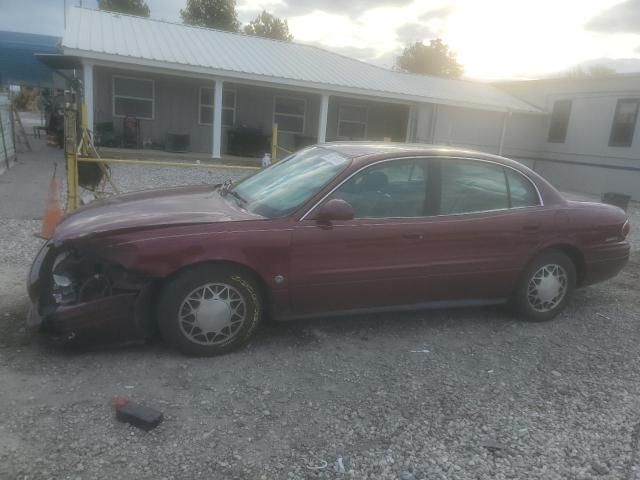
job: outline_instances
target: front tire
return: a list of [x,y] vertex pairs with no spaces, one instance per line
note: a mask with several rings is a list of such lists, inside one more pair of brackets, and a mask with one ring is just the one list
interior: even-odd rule
[[576,269],[572,260],[566,255],[557,251],[549,251],[539,255],[529,265],[525,271],[514,295],[514,305],[520,314],[527,320],[537,322],[547,321],[556,317],[566,306],[573,294],[576,283]]
[[226,266],[202,265],[184,271],[168,282],[163,291],[158,312],[158,326],[164,340],[182,353],[192,356],[211,356],[226,353],[238,348],[247,342],[255,332],[262,318],[263,306],[260,290],[252,278],[240,270]]

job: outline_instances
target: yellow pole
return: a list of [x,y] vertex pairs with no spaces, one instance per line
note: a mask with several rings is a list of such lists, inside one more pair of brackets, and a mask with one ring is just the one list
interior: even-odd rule
[[87,107],[86,103],[82,103],[81,108],[81,127],[83,130],[87,128]]
[[277,160],[278,137],[278,125],[279,124],[275,123],[272,126],[272,139],[271,152],[272,162],[276,162]]
[[79,207],[78,186],[77,161],[77,157],[75,152],[67,153],[67,172],[68,192],[67,211],[73,211]]
[[64,143],[67,171],[67,211],[70,212],[79,207],[78,188],[78,174],[76,148],[77,143],[76,138],[77,127],[76,122],[76,112],[72,110],[65,111],[64,134]]
[[87,104],[83,102],[81,105],[80,118],[80,122],[82,135],[81,142],[82,147],[81,150],[83,156],[88,156],[88,150],[87,143],[89,142],[87,126]]

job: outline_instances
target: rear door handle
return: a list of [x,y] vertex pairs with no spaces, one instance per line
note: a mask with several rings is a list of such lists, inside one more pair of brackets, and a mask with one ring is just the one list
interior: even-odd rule
[[529,224],[523,226],[523,230],[527,232],[533,232],[538,231],[543,227],[539,224]]

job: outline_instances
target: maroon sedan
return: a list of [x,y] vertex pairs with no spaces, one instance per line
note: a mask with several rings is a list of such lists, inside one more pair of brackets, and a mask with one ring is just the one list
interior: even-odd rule
[[348,313],[511,303],[525,319],[540,321],[552,319],[565,307],[575,288],[613,278],[628,262],[630,248],[626,238],[630,228],[624,211],[608,205],[567,201],[544,179],[518,162],[483,153],[426,146],[365,143],[335,143],[307,148],[234,185],[184,187],[123,195],[92,203],[65,218],[32,264],[28,289],[33,304],[28,322],[64,339],[112,341],[147,338],[157,327],[165,340],[183,352],[197,356],[224,353],[248,341],[265,315],[278,320]]

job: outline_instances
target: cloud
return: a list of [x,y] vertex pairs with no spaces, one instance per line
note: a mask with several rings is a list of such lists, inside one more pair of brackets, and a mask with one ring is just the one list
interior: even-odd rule
[[[17,3],[12,2],[9,6],[9,0],[0,0],[0,30],[36,33],[47,35],[62,35],[64,28],[64,13],[63,2],[44,2],[37,0],[24,0]],[[34,17],[34,12],[38,13]]]
[[409,44],[418,41],[423,41],[426,39],[434,38],[436,34],[429,25],[418,23],[411,23],[400,26],[396,31],[398,40],[404,44]]
[[404,24],[396,29],[397,40],[404,45],[420,41],[430,40],[436,38],[442,33],[444,24],[448,16],[452,15],[454,10],[452,6],[445,6],[445,7],[433,10],[427,11],[418,16],[417,21]]
[[403,7],[411,3],[413,0],[310,0],[285,0],[285,3],[275,6],[274,9],[276,14],[288,17],[304,15],[317,11],[321,11],[335,15],[345,15],[350,17],[359,16],[365,11],[380,7]]
[[586,25],[587,29],[594,31],[605,33],[640,33],[640,0],[626,0],[606,10],[599,15],[589,20]]

